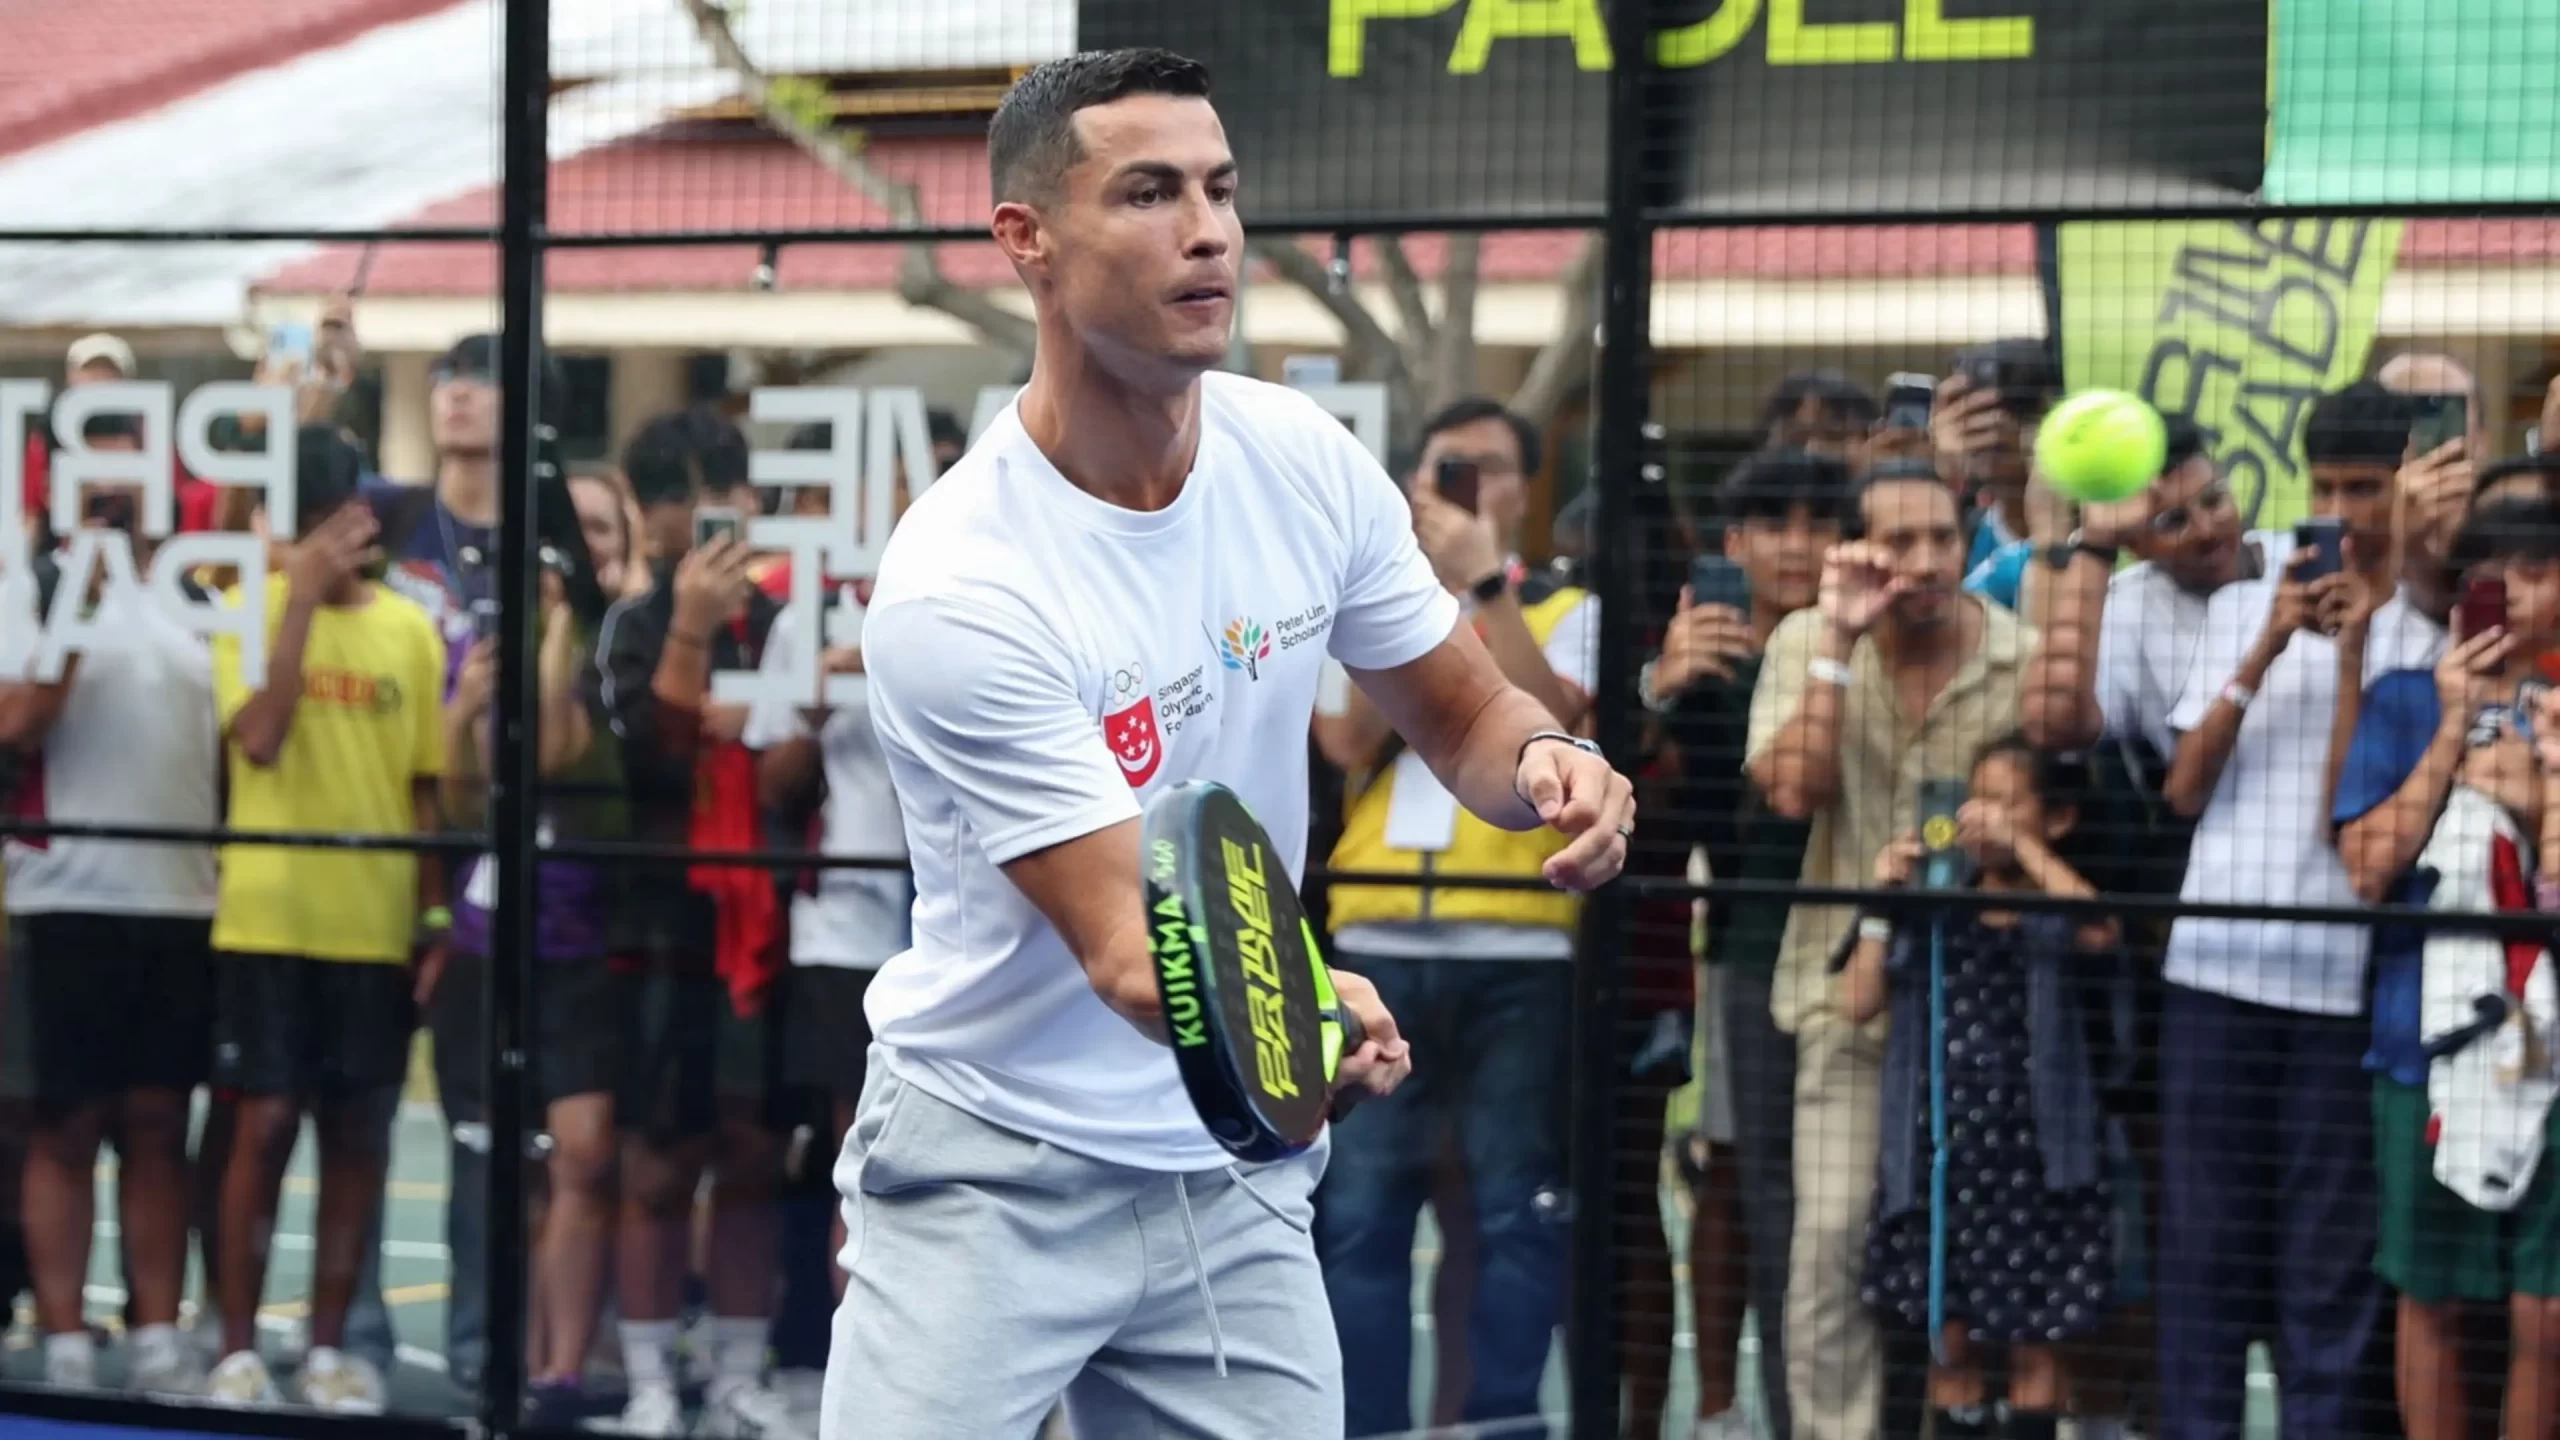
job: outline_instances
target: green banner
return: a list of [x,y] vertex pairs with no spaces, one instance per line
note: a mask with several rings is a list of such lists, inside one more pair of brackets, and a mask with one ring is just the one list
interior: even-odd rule
[[2271,143],[2264,195],[2273,203],[2361,205],[2536,201],[2560,198],[2560,4],[2552,0],[2274,0]]
[[2060,226],[2058,250],[2063,365],[2068,386],[2134,390],[2164,412],[2187,414],[2208,432],[2211,447],[2252,525],[2287,525],[2307,514],[2307,481],[2300,450],[2301,427],[2316,398],[2357,378],[2365,368],[2382,292],[2399,250],[2399,221],[2337,219],[2254,222],[2100,222]]

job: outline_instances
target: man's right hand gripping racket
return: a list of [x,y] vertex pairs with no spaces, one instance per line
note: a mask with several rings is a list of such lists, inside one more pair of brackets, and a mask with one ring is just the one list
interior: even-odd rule
[[1342,1057],[1358,1049],[1365,1037],[1359,1020],[1341,1004],[1295,890],[1266,833],[1235,794],[1214,782],[1192,781],[1170,788],[1146,806],[1141,844],[1151,948],[1174,1055],[1188,1092],[1212,1137],[1242,1161],[1265,1162],[1297,1154],[1315,1143],[1331,1113],[1333,1084]]

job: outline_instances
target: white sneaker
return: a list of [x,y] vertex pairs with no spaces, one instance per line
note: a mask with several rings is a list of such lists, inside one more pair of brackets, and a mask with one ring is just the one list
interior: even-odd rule
[[381,1415],[387,1408],[387,1392],[383,1378],[370,1361],[324,1345],[309,1350],[297,1375],[296,1386],[301,1402],[323,1413]]
[[1757,1432],[1740,1407],[1736,1406],[1714,1415],[1699,1418],[1693,1432],[1693,1440],[1758,1440]]
[[779,1369],[772,1375],[771,1384],[784,1398],[793,1415],[812,1430],[817,1427],[823,1402],[824,1370],[812,1368]]
[[728,1382],[714,1386],[695,1433],[723,1440],[816,1440],[817,1429],[799,1418],[784,1393],[761,1380]]
[[685,1433],[682,1405],[673,1385],[644,1385],[633,1389],[621,1416],[589,1422],[587,1428],[597,1432],[662,1440],[671,1440]]
[[205,1386],[205,1396],[212,1405],[231,1408],[271,1407],[280,1403],[281,1398],[266,1364],[256,1352],[243,1350],[226,1355],[212,1370]]
[[126,1386],[129,1391],[140,1394],[164,1396],[191,1396],[201,1394],[206,1382],[206,1366],[196,1347],[183,1335],[172,1329],[153,1335],[147,1327],[128,1338],[129,1359]]
[[63,1337],[47,1336],[44,1348],[44,1383],[52,1388],[89,1389],[96,1387],[96,1364],[94,1347],[85,1333],[74,1332]]

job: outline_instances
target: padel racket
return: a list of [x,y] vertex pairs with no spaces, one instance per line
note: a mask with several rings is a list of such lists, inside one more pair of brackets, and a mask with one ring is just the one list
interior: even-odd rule
[[1334,1078],[1343,1055],[1357,1049],[1365,1037],[1356,1017],[1341,1005],[1290,877],[1261,825],[1232,791],[1211,781],[1191,781],[1170,788],[1145,807],[1141,845],[1151,949],[1174,1055],[1187,1090],[1212,1137],[1237,1158],[1260,1163],[1300,1153],[1315,1142],[1329,1116]]

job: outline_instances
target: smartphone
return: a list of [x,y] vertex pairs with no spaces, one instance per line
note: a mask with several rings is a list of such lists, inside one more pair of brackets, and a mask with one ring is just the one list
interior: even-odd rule
[[306,373],[314,359],[314,333],[311,326],[296,322],[274,324],[269,331],[267,353],[271,360],[296,362]]
[[2481,635],[2493,628],[2503,628],[2508,622],[2508,594],[2503,577],[2485,576],[2468,580],[2463,587],[2458,610],[2458,638],[2466,640]]
[[1690,602],[1696,606],[1718,605],[1730,608],[1747,616],[1750,609],[1751,596],[1748,575],[1739,564],[1722,555],[1706,554],[1693,558],[1689,578]]
[[475,639],[482,641],[493,640],[498,636],[501,622],[500,608],[495,599],[476,602],[472,605],[473,628]]
[[1923,889],[1952,889],[1962,881],[1968,863],[1957,843],[1957,815],[1969,794],[1968,781],[1951,778],[1931,778],[1920,781],[1918,800],[1918,828],[1925,854],[1920,880]]
[[725,539],[735,543],[744,543],[744,516],[742,511],[731,507],[702,507],[695,510],[693,524],[694,548],[701,549],[715,540]]
[[1458,459],[1443,459],[1437,464],[1434,475],[1434,486],[1440,497],[1472,513],[1477,512],[1480,495],[1480,469],[1475,462]]
[[1885,428],[1895,430],[1927,430],[1937,383],[1935,377],[1909,372],[1897,372],[1888,376],[1883,423]]
[[2345,529],[2343,520],[2335,517],[2313,517],[2297,524],[2295,534],[2297,548],[2310,554],[2311,558],[2298,566],[2288,559],[2288,577],[2307,582],[2340,573],[2344,567],[2343,545]]
[[2466,438],[2468,434],[2468,397],[2460,394],[2437,394],[2413,397],[2415,412],[2411,434],[2414,453],[2422,457],[2451,441]]

